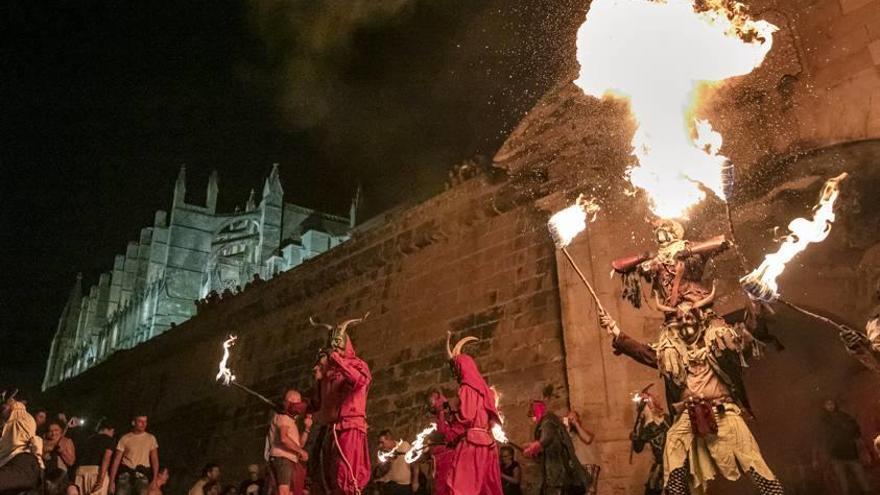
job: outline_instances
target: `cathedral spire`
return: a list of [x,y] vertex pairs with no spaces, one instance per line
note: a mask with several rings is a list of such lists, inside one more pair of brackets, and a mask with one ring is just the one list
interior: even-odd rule
[[256,206],[255,199],[255,192],[253,188],[250,191],[249,197],[246,203],[245,211],[247,212],[252,211],[254,210]]
[[211,213],[216,213],[216,208],[217,198],[219,190],[218,182],[219,182],[217,169],[214,169],[209,178],[207,187],[206,206]]
[[265,198],[271,195],[283,196],[283,189],[280,182],[279,164],[274,162],[271,173],[264,183],[263,196]]
[[182,206],[185,204],[186,188],[186,167],[184,163],[181,167],[175,184],[173,200],[173,207]]

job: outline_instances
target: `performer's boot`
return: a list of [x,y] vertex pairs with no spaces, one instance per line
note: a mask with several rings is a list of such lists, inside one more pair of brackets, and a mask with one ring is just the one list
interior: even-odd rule
[[672,470],[669,475],[669,478],[666,485],[666,495],[690,495],[689,482],[688,478],[689,476],[689,469],[686,463],[685,466]]
[[763,477],[754,470],[752,467],[748,472],[748,473],[754,484],[758,488],[760,495],[784,495],[784,491],[781,482],[777,480],[771,480]]

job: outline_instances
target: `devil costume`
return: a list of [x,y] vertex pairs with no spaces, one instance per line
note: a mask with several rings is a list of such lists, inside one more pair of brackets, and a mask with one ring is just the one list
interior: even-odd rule
[[447,481],[452,471],[455,454],[453,443],[464,431],[459,423],[452,424],[449,419],[453,414],[445,397],[438,393],[432,404],[432,411],[435,415],[435,422],[438,429],[431,435],[429,440],[431,444],[429,451],[432,459],[434,471],[434,495],[447,495],[451,493]]
[[447,480],[450,495],[502,495],[499,455],[497,446],[491,432],[494,423],[500,424],[501,420],[495,404],[495,394],[485,382],[473,358],[460,352],[463,344],[478,340],[474,337],[466,337],[457,343],[454,348],[450,348],[448,336],[447,341],[447,350],[452,368],[459,384],[458,396],[460,400],[460,409],[453,422],[456,433],[454,440],[456,444],[451,470]]
[[541,456],[542,483],[541,495],[572,495],[585,493],[590,483],[589,475],[577,459],[571,438],[560,418],[553,413],[546,410],[546,404],[541,401],[532,401],[530,408],[530,415],[537,423],[534,434],[534,441],[524,447],[523,452],[525,456],[535,458]]
[[318,420],[328,426],[320,447],[322,486],[329,495],[358,495],[369,481],[371,468],[367,440],[367,425],[365,417],[368,390],[372,379],[368,364],[358,357],[346,332],[347,326],[363,321],[363,319],[347,320],[335,327],[324,325],[331,330],[331,343],[326,366],[319,384],[319,395],[317,407]]
[[[624,354],[644,365],[659,369],[665,381],[667,399],[675,415],[673,424],[669,427],[664,454],[664,477],[667,494],[682,495],[696,491],[703,494],[709,481],[719,474],[733,481],[740,477],[739,467],[748,473],[763,495],[783,494],[782,486],[765,462],[757,444],[742,416],[751,413],[742,378],[742,366],[757,344],[744,323],[729,324],[707,308],[714,296],[714,289],[709,296],[692,304],[685,301],[673,309],[657,301],[657,306],[667,314],[658,342],[648,346],[624,334],[609,317],[602,323],[614,333],[613,347],[616,354]],[[747,318],[749,328],[757,328],[758,319],[749,311]]]

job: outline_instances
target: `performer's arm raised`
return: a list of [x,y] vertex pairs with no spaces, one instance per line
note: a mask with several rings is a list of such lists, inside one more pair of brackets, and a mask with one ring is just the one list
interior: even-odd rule
[[615,321],[609,315],[604,315],[600,317],[600,325],[613,337],[612,346],[616,354],[624,354],[636,361],[644,365],[654,368],[658,368],[657,352],[649,346],[634,339],[622,332]]
[[330,354],[330,360],[336,364],[345,378],[352,386],[356,388],[365,386],[371,382],[371,376],[367,366],[355,366],[347,359],[340,355],[339,351],[335,351]]

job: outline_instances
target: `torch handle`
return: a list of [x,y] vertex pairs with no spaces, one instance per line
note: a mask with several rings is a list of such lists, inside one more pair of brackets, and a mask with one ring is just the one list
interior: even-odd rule
[[249,388],[234,381],[232,381],[231,384],[262,401],[274,409],[278,409],[278,405],[272,401],[261,394]]
[[778,296],[776,300],[789,308],[806,316],[816,319],[833,327],[840,331],[845,331],[850,329],[846,326],[828,318],[809,311]]
[[582,281],[584,283],[597,306],[600,317],[607,314],[597,294],[592,286],[580,269],[571,256],[566,247],[562,247],[561,250],[564,254]]

